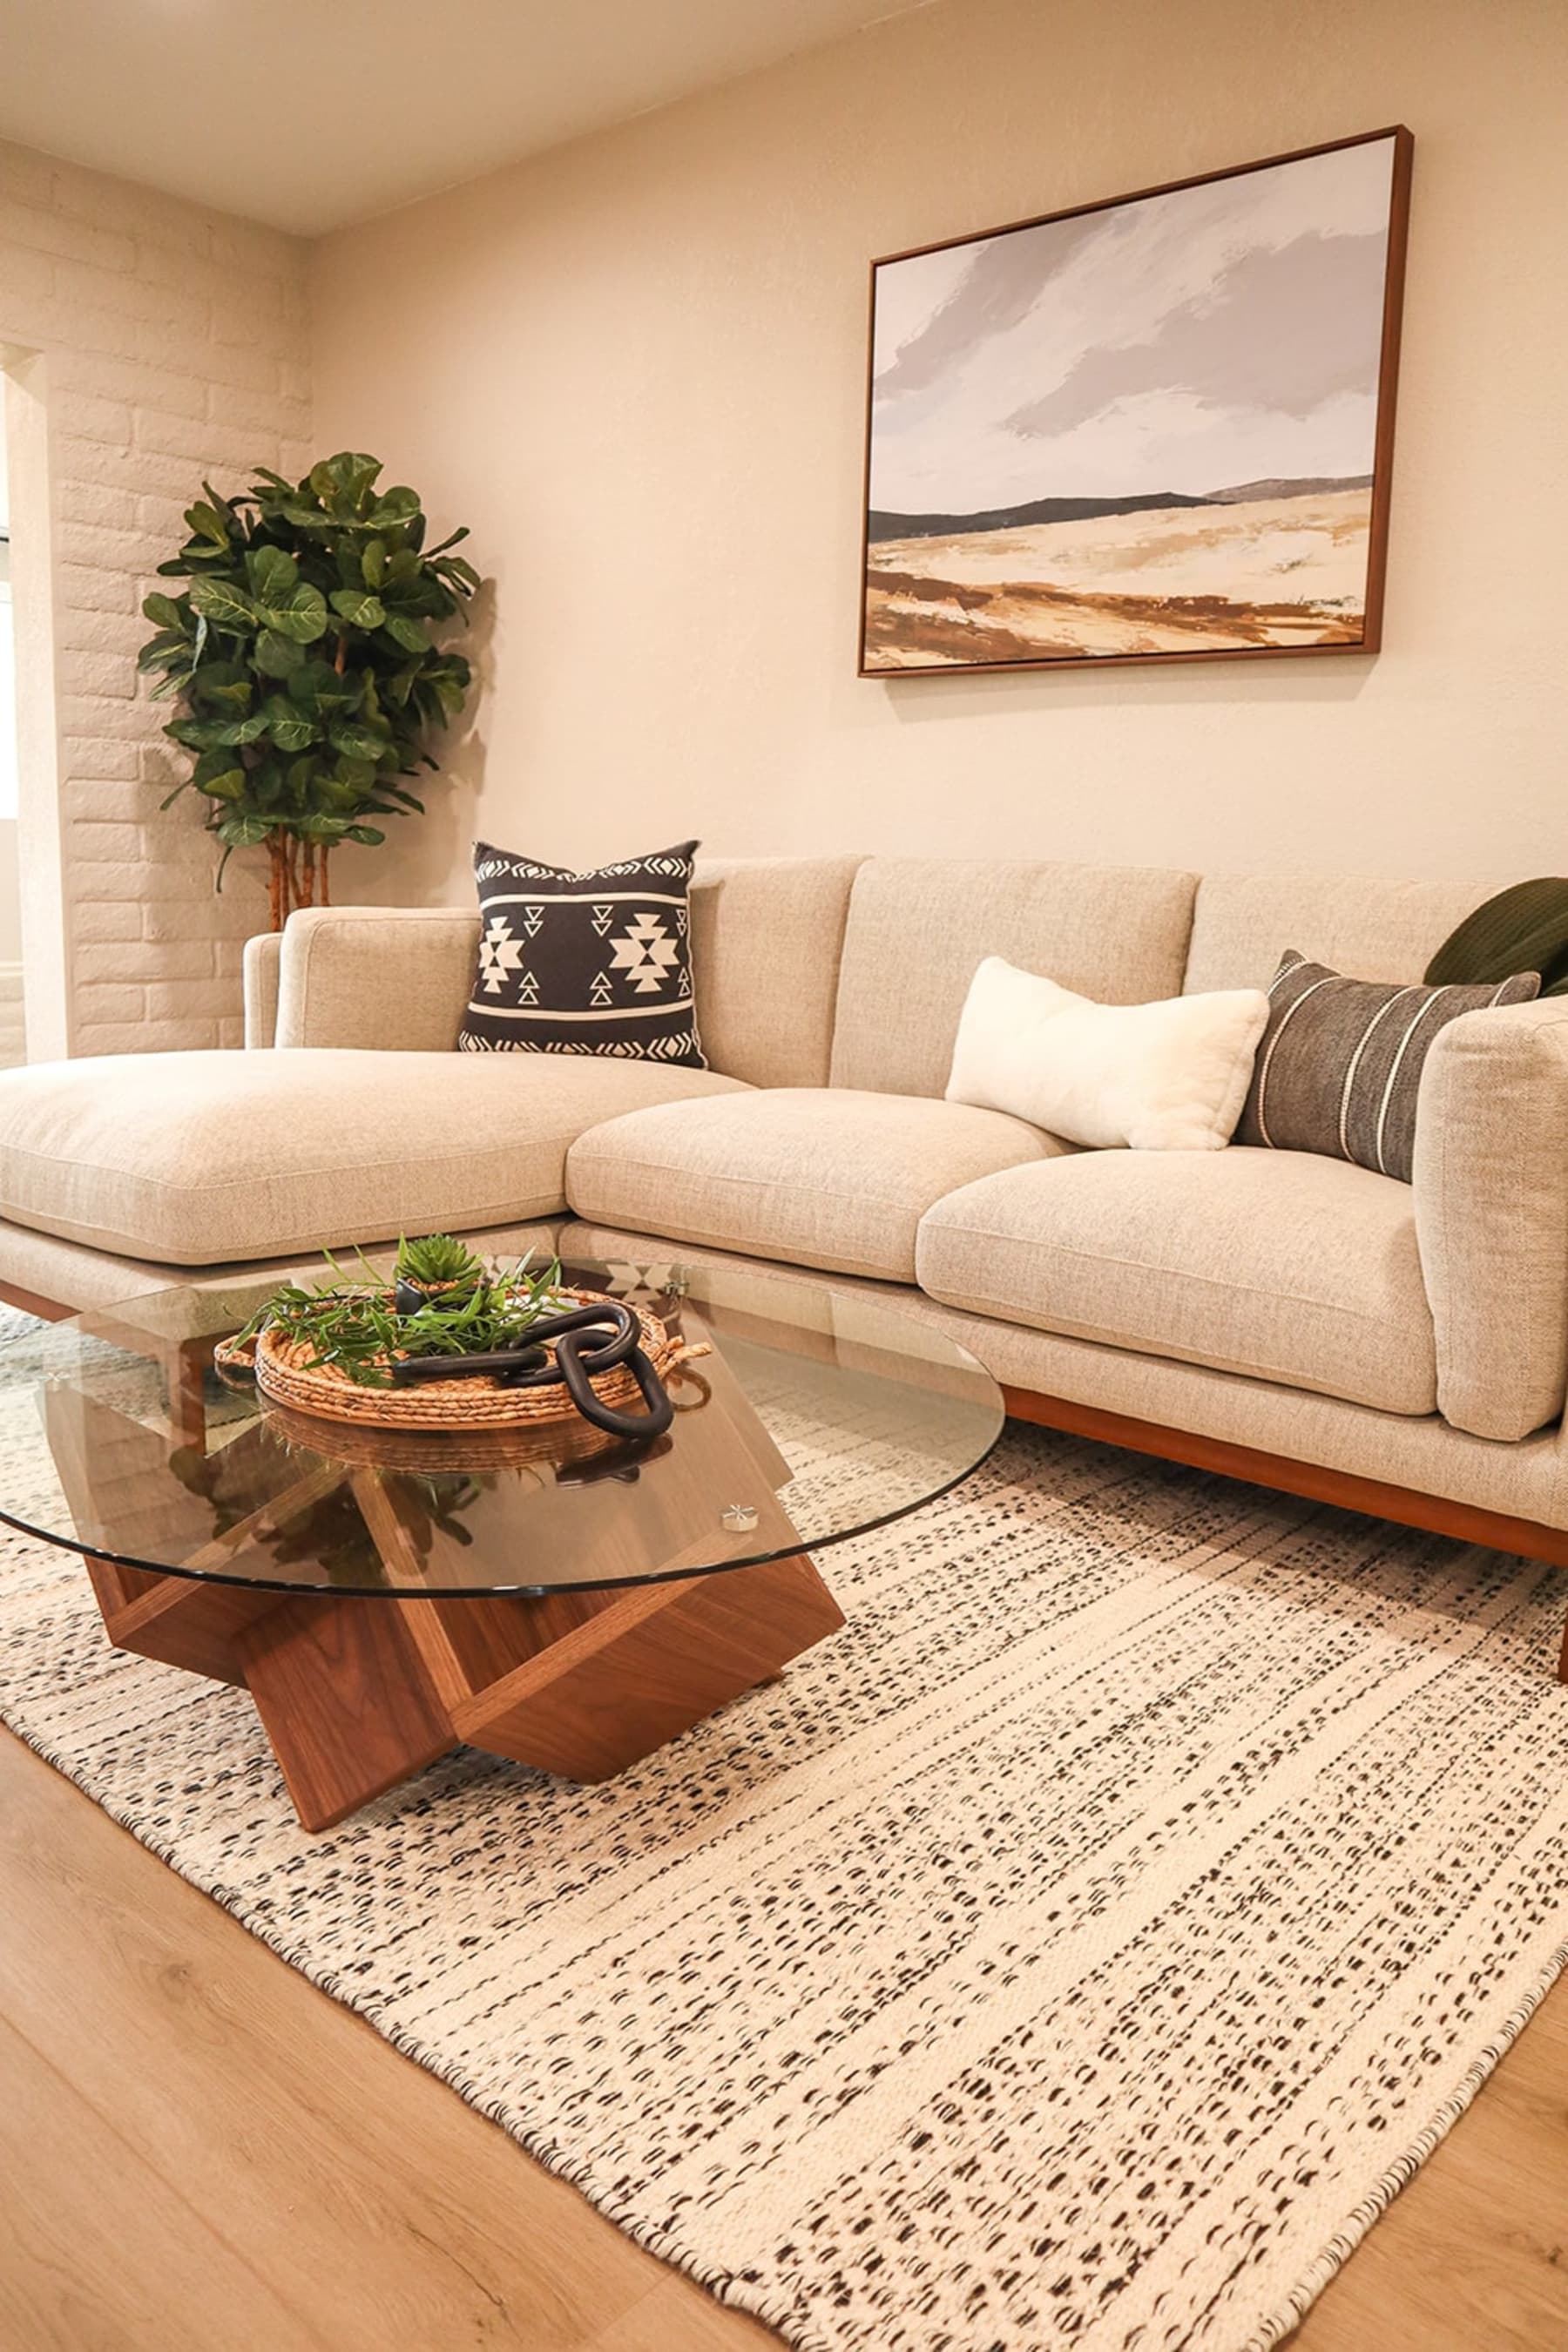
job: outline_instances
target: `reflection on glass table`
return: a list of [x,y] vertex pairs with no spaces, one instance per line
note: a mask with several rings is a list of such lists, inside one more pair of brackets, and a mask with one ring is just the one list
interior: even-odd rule
[[268,1287],[171,1290],[9,1337],[0,1349],[0,1517],[83,1556],[113,1643],[250,1687],[303,1819],[321,1826],[463,1739],[583,1779],[619,1770],[843,1622],[808,1554],[889,1522],[946,1490],[984,1458],[1003,1424],[999,1391],[966,1351],[897,1305],[760,1271],[576,1264],[564,1270],[573,1285],[627,1298],[708,1352],[672,1373],[673,1426],[645,1444],[611,1438],[573,1416],[514,1431],[394,1433],[323,1421],[226,1387],[213,1370],[213,1348],[247,1320]]

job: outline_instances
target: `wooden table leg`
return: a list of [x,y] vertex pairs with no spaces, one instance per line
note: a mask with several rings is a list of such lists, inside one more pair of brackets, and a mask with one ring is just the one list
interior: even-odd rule
[[463,1743],[577,1780],[594,1781],[616,1775],[760,1683],[845,1622],[810,1559],[796,1554],[772,1563],[618,1590],[442,1600],[361,1593],[290,1595],[273,1589],[110,1571],[96,1580],[110,1640],[144,1655],[248,1687],[302,1825],[321,1831]]
[[798,1555],[784,1560],[627,1591],[578,1596],[599,1604],[587,1618],[509,1673],[488,1683],[454,1711],[454,1726],[464,1741],[575,1780],[605,1780],[641,1759],[748,1689],[774,1676],[784,1664],[844,1623],[842,1614],[809,1559]]
[[307,1595],[289,1600],[259,1619],[237,1643],[246,1680],[301,1822],[308,1830],[323,1830],[429,1764],[457,1744],[453,1722],[436,1692],[405,1621],[410,1604],[367,1595],[331,1597]]

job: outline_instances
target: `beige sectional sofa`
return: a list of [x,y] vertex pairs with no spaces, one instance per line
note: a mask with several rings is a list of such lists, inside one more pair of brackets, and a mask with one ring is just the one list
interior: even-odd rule
[[1451,926],[1494,887],[839,856],[700,866],[693,901],[694,970],[709,1073],[593,1059],[456,1054],[479,920],[468,911],[337,909],[296,914],[282,939],[252,941],[247,968],[248,1053],[132,1056],[0,1073],[0,1282],[75,1307],[164,1284],[301,1262],[320,1242],[383,1242],[402,1229],[458,1228],[504,1250],[547,1234],[586,1254],[760,1259],[887,1287],[955,1333],[989,1365],[1020,1413],[1568,1563],[1568,1459],[1562,1426],[1568,1359],[1568,1004],[1553,1001],[1464,1017],[1441,1034],[1426,1065],[1413,1185],[1307,1154],[1079,1152],[1016,1118],[942,1099],[962,1002],[979,960],[994,953],[1107,1002],[1265,983],[1287,947],[1369,978],[1414,980]]

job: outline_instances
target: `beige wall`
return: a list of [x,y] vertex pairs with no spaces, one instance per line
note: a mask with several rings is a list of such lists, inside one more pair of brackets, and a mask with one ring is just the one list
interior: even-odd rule
[[[1561,136],[1568,15],[1561,0],[1317,0],[1310,10],[1133,0],[1093,10],[1055,0],[942,0],[943,4],[325,242],[315,253],[314,429],[302,245],[122,183],[0,145],[0,362],[12,371],[20,635],[33,670],[22,844],[35,1052],[237,1041],[239,940],[265,917],[257,861],[236,859],[220,901],[195,811],[156,807],[178,769],[132,670],[140,598],[203,472],[232,488],[248,468],[349,444],[376,449],[446,524],[466,520],[493,581],[474,631],[484,685],[474,728],[391,855],[340,853],[333,885],[345,898],[467,898],[472,832],[573,862],[699,832],[715,854],[851,847],[1464,876],[1561,866],[1563,655],[1555,594],[1568,521],[1561,387],[1568,368],[1568,142]],[[859,681],[855,675],[867,259],[873,254],[1404,119],[1418,142],[1384,654],[1021,677]]]
[[0,365],[6,367],[21,748],[21,841],[29,1050],[37,1055],[239,1043],[241,941],[267,918],[255,861],[234,860],[223,898],[213,896],[214,854],[190,800],[162,814],[158,803],[186,766],[159,732],[167,712],[139,687],[133,660],[149,630],[138,609],[157,565],[185,536],[182,517],[205,474],[225,488],[242,486],[252,465],[302,465],[309,423],[303,247],[295,240],[12,146],[0,144]]
[[[465,897],[470,830],[568,862],[698,832],[716,853],[862,847],[1460,876],[1563,865],[1564,432],[1567,10],[1559,0],[1318,0],[1298,8],[1163,0],[945,0],[945,4],[326,241],[315,266],[317,439],[374,448],[445,522],[467,521],[497,591],[479,640],[488,678],[475,735],[395,865],[344,873],[367,896]],[[855,677],[867,258],[875,254],[1400,121],[1415,131],[1416,166],[1385,647],[1382,656],[874,683]]]

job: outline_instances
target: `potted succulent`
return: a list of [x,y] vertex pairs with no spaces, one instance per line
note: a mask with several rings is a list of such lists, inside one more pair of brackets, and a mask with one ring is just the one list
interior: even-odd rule
[[395,1309],[401,1316],[416,1315],[426,1307],[453,1309],[468,1302],[486,1278],[483,1264],[467,1245],[449,1234],[435,1234],[412,1241],[401,1238],[395,1265]]
[[139,668],[160,675],[154,697],[177,699],[180,712],[163,732],[194,757],[193,768],[163,805],[193,786],[207,803],[205,827],[222,845],[217,881],[236,848],[268,847],[272,928],[280,929],[292,907],[328,902],[328,856],[342,840],[374,845],[385,838],[378,820],[424,809],[403,780],[437,766],[427,740],[461,711],[472,677],[468,663],[435,634],[462,614],[479,576],[453,549],[468,534],[460,529],[429,550],[420,498],[408,487],[379,488],[380,461],[361,453],[340,453],[315,465],[300,483],[261,467],[248,490],[226,500],[204,483],[204,498],[185,512],[190,537],[159,573],[189,582],[181,592],[148,595],[142,609],[156,630],[140,653]]

